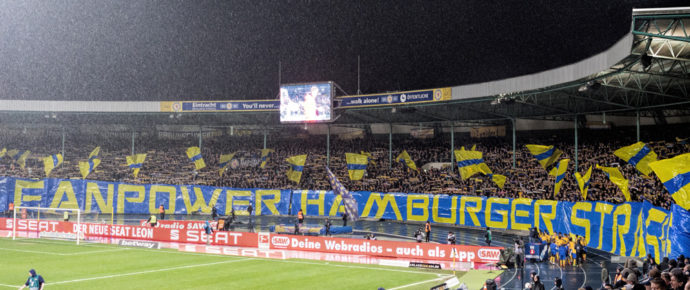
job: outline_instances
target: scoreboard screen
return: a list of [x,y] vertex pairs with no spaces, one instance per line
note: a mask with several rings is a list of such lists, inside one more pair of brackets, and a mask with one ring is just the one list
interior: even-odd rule
[[334,90],[333,82],[324,82],[320,83],[286,84],[280,86],[280,122],[295,123],[323,122],[332,120],[332,99]]

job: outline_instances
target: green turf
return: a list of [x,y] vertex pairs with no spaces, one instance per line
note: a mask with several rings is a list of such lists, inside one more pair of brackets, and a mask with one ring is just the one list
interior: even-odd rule
[[[413,284],[403,289],[427,289],[440,283],[444,280],[431,280],[449,276],[450,272],[367,265],[301,260],[280,260],[188,253],[167,249],[156,250],[120,247],[114,245],[86,244],[78,246],[73,242],[27,239],[14,240],[0,237],[0,288],[17,287],[27,280],[29,269],[33,268],[47,280],[46,289],[326,289],[376,289],[381,286],[387,289]],[[471,271],[472,280],[482,281],[486,279],[482,271]],[[462,282],[465,272],[458,272],[457,275]],[[487,275],[498,276],[498,271]]]

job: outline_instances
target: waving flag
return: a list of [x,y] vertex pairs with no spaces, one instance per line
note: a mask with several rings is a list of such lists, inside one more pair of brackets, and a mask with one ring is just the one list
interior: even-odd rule
[[369,163],[373,165],[377,165],[376,164],[373,158],[372,153],[363,151],[360,151],[360,154],[363,155],[367,156],[368,160],[368,164]]
[[133,170],[133,175],[135,178],[138,177],[139,172],[146,158],[147,154],[143,153],[145,154],[139,154],[131,155],[126,157],[126,161],[129,168]]
[[[457,162],[457,166],[461,176],[462,180],[465,180],[482,171],[481,169],[487,170],[489,166],[483,167],[485,166],[480,167],[480,164],[484,164],[483,156],[482,152],[478,151],[470,151],[462,149],[460,150],[455,150],[454,152]],[[489,169],[489,172],[484,172],[484,174],[491,173]]]
[[611,181],[619,187],[623,193],[627,202],[631,201],[631,197],[628,189],[629,181],[625,178],[617,167],[603,167],[597,164],[596,168],[604,171]]
[[414,161],[411,158],[406,150],[404,150],[396,157],[396,161],[399,162],[403,163],[406,167],[416,171],[418,170],[416,165]]
[[28,150],[22,151],[14,149],[9,151],[6,153],[16,161],[19,165],[21,169],[25,169],[26,161],[31,152]]
[[219,172],[220,176],[223,176],[224,172],[226,169],[230,164],[236,154],[236,152],[232,152],[234,153],[227,154],[223,154],[220,156],[219,165],[220,169]]
[[88,161],[80,161],[78,166],[81,174],[84,179],[92,172],[95,171],[96,167],[101,163],[101,159],[99,158],[100,150],[100,146],[99,146],[92,150],[92,151],[89,156]]
[[275,151],[274,149],[261,149],[261,157],[260,168],[263,169],[264,169],[268,161],[271,156]]
[[350,220],[357,220],[359,216],[357,203],[350,192],[337,180],[336,176],[332,173],[328,167],[326,167],[328,175],[328,179],[331,186],[335,195],[341,195],[342,199],[345,209],[345,211]]
[[62,154],[56,154],[54,155],[48,156],[44,158],[43,159],[44,166],[44,170],[46,174],[46,177],[48,177],[51,171],[63,163],[63,158]]
[[4,148],[0,151],[0,158],[4,157],[6,154],[7,150],[8,149]]
[[506,183],[507,178],[506,176],[497,174],[490,173],[488,174],[487,174],[496,185],[501,189],[505,188],[504,187],[505,181]]
[[589,187],[590,187],[590,183],[592,170],[592,166],[590,166],[590,167],[586,172],[583,177],[578,171],[574,175],[576,180],[583,199],[584,200],[586,200]]
[[655,152],[648,146],[642,142],[637,142],[637,143],[627,146],[621,148],[615,151],[614,155],[622,159],[628,163],[636,167],[643,174],[648,176],[653,170],[649,167],[649,163],[652,162],[657,161],[657,156]]
[[201,154],[201,149],[198,147],[194,146],[187,148],[186,153],[187,156],[194,164],[197,171],[206,167],[206,165],[203,158]]
[[363,177],[366,171],[368,161],[368,157],[365,155],[353,153],[346,153],[346,161],[347,165],[348,173],[350,180],[361,180]]
[[298,184],[300,183],[301,178],[304,166],[306,162],[307,155],[302,155],[292,156],[284,160],[289,163],[290,167],[287,172],[288,179]]
[[690,211],[690,153],[686,153],[669,159],[666,159],[650,163],[650,166],[655,173],[663,183],[665,187],[671,195],[675,202],[681,207]]
[[530,153],[534,156],[544,169],[546,169],[554,163],[556,162],[563,152],[557,149],[553,145],[549,146],[529,144],[525,145]]
[[562,159],[554,168],[549,174],[556,177],[554,188],[554,197],[556,197],[559,193],[564,179],[566,175],[567,169],[568,164],[570,160],[568,159]]

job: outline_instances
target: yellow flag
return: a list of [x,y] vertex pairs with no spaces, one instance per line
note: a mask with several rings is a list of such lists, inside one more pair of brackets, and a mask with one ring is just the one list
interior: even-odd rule
[[126,159],[128,167],[133,170],[133,175],[135,178],[138,177],[139,172],[142,167],[147,155],[147,154],[143,153],[145,154],[138,154],[127,156]]
[[290,166],[286,174],[287,174],[288,179],[298,184],[300,182],[304,166],[306,162],[307,156],[308,155],[303,155],[292,156],[286,159],[286,161]]
[[542,145],[529,144],[525,145],[528,150],[537,160],[541,164],[544,169],[546,169],[552,164],[556,162],[563,152],[557,149],[552,145],[548,146]]
[[611,182],[612,182],[619,187],[623,193],[626,201],[631,201],[631,198],[628,187],[629,181],[625,178],[617,167],[604,167],[597,164],[596,168],[604,171],[609,178]]
[[220,169],[219,172],[220,176],[223,176],[224,172],[226,169],[230,164],[236,154],[236,152],[232,152],[234,153],[227,154],[223,154],[220,156],[219,165]]
[[201,154],[201,149],[198,147],[194,146],[187,148],[186,153],[187,156],[194,164],[197,171],[206,167],[206,165],[203,158]]
[[0,151],[0,158],[4,157],[6,154],[7,150],[8,149],[4,148]]
[[368,162],[368,157],[365,155],[353,153],[346,153],[346,162],[349,176],[351,180],[361,180],[365,174]]
[[643,174],[648,176],[653,170],[649,167],[649,163],[652,162],[657,161],[657,156],[655,152],[648,146],[642,142],[637,142],[637,143],[627,146],[621,148],[615,151],[614,155],[622,159],[628,163],[636,167]]
[[554,197],[556,197],[559,193],[565,176],[567,171],[568,164],[570,160],[568,159],[562,159],[557,165],[557,166],[551,175],[556,177],[554,189]]
[[94,171],[97,166],[101,163],[101,159],[95,158],[97,159],[93,159],[90,161],[80,161],[78,166],[83,179],[85,179],[90,173]]
[[578,171],[574,175],[581,193],[583,200],[587,200],[587,195],[590,184],[592,170],[592,166],[590,166],[590,167],[586,172],[583,177]]
[[669,159],[666,159],[650,163],[650,166],[668,191],[676,203],[683,208],[690,211],[690,153],[686,153]]
[[63,163],[63,156],[59,153],[54,155],[48,156],[43,158],[44,168],[45,174],[46,172],[46,177],[48,177],[51,171]]
[[416,165],[414,161],[411,158],[406,150],[404,150],[396,157],[396,161],[399,162],[403,163],[406,167],[416,171],[418,170]]

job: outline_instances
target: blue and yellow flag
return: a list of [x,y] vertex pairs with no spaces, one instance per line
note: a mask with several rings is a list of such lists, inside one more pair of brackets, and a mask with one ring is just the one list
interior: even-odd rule
[[45,174],[46,172],[46,177],[48,177],[51,171],[63,163],[63,158],[62,154],[57,154],[49,156],[43,158],[44,168]]
[[88,158],[88,161],[80,161],[78,166],[81,174],[84,180],[91,172],[95,171],[96,167],[101,163],[101,159],[99,158],[100,150],[100,146],[99,146],[94,149],[93,149]]
[[505,188],[504,187],[505,181],[506,183],[507,178],[506,176],[498,174],[488,173],[490,174],[487,174],[496,185],[501,189]]
[[301,178],[304,166],[306,162],[307,156],[306,154],[302,155],[292,156],[284,160],[286,160],[290,166],[286,174],[287,174],[288,179],[298,184],[300,183]]
[[19,165],[21,169],[24,169],[26,165],[26,161],[29,156],[31,152],[28,150],[22,151],[14,149],[9,151],[8,150],[8,154]]
[[272,155],[275,151],[274,149],[261,149],[261,157],[260,168],[263,169],[264,169],[268,161]]
[[614,155],[622,159],[628,163],[634,166],[642,173],[647,176],[653,171],[649,166],[649,163],[657,161],[657,156],[655,152],[648,146],[642,142],[637,142],[637,143],[627,146],[621,148],[615,151]]
[[363,155],[367,156],[368,160],[368,164],[369,163],[373,165],[377,165],[376,164],[374,160],[373,156],[370,152],[360,151],[360,154]]
[[583,200],[586,200],[587,198],[588,189],[590,188],[590,183],[592,170],[592,166],[590,166],[590,167],[583,176],[578,172],[574,173],[575,178],[582,196]]
[[464,150],[464,147],[459,150],[455,150],[454,152],[457,162],[457,166],[461,176],[462,180],[465,180],[480,172],[487,174],[491,173],[489,168],[487,173],[488,166],[480,166],[480,164],[484,164],[483,156],[482,152],[478,151],[470,151]]
[[206,165],[203,158],[201,154],[201,149],[198,147],[194,146],[187,148],[186,153],[187,156],[194,164],[197,171],[206,167]]
[[0,150],[0,158],[4,157],[6,154],[7,150],[6,148],[2,148],[4,149]]
[[556,166],[549,174],[556,177],[554,187],[554,198],[559,194],[563,181],[566,175],[568,164],[570,160],[568,159],[563,159],[559,161],[559,162]]
[[336,196],[340,195],[342,199],[344,206],[346,212],[350,220],[357,220],[359,216],[357,203],[350,192],[338,181],[336,177],[328,167],[326,167],[327,171],[328,177],[329,182],[333,190],[333,192]]
[[630,202],[631,198],[628,187],[629,181],[624,177],[619,168],[615,167],[604,167],[597,164],[596,168],[601,170],[605,172],[605,174],[609,177],[610,181],[619,187],[623,193],[626,201]]
[[139,172],[142,167],[147,155],[147,154],[143,153],[145,154],[139,154],[131,155],[126,157],[126,161],[129,168],[133,170],[133,175],[135,178],[138,177]]
[[690,211],[690,153],[686,153],[669,159],[666,159],[650,163],[650,166],[669,192],[676,203],[683,208]]
[[346,153],[346,161],[347,165],[348,173],[350,180],[361,180],[363,177],[367,169],[368,157],[365,155],[353,153]]
[[220,176],[223,176],[224,172],[226,169],[230,164],[236,154],[236,152],[232,152],[234,153],[227,154],[223,154],[220,156],[219,163],[220,170],[219,171]]
[[544,169],[546,169],[550,166],[556,162],[563,152],[557,149],[553,145],[549,146],[541,145],[527,144],[529,145],[525,145],[530,153],[534,156]]
[[418,170],[416,165],[414,161],[411,158],[406,150],[404,150],[396,157],[396,161],[399,162],[403,163],[406,167],[416,171]]

